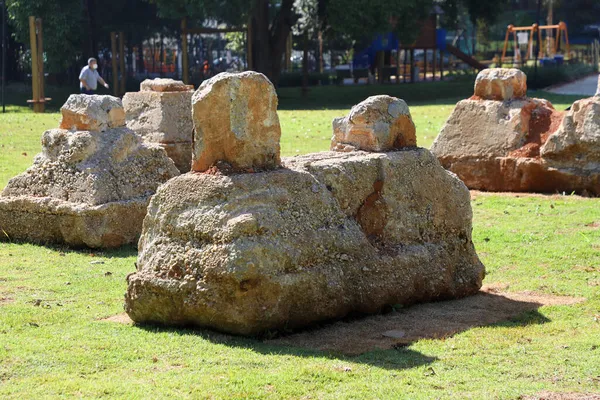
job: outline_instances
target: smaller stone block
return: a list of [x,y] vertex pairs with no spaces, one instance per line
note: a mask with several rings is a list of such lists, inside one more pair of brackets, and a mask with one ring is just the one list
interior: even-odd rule
[[526,97],[527,89],[526,74],[519,70],[514,68],[491,68],[480,71],[476,79],[475,86],[474,95],[485,100],[495,100],[502,101]]
[[60,123],[60,128],[63,129],[83,131],[97,131],[102,132],[108,129],[125,126],[125,112],[122,103],[120,99],[112,96],[75,94],[70,96],[65,104],[61,107],[62,119]]
[[168,78],[157,78],[153,79],[147,79],[142,82],[140,86],[140,91],[167,92],[180,92],[193,91],[194,88],[193,85],[186,85],[181,81],[175,80]]
[[220,161],[228,163],[235,171],[245,171],[266,170],[278,167],[280,163],[280,141],[281,131],[277,111],[278,101],[274,86],[263,74],[249,71],[241,73],[222,73],[204,82],[192,97],[192,116],[194,124],[194,144],[192,158],[192,171],[203,172]]
[[334,133],[330,149],[345,152],[356,149],[374,152],[383,152],[406,147],[413,147],[417,145],[415,125],[412,120],[409,109],[405,101],[397,98],[385,95],[370,97],[352,108],[349,115],[345,117],[334,119],[333,124]]

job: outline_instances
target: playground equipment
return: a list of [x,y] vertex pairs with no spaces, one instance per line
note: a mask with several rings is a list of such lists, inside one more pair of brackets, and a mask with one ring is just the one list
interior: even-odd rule
[[[566,50],[565,54],[568,59],[570,50],[567,27],[566,23],[560,22],[559,24],[553,25],[542,25],[534,24],[531,26],[526,26],[516,27],[511,24],[507,28],[501,61],[503,64],[507,59],[513,62],[524,62],[530,59],[533,53],[533,40],[536,33],[539,46],[538,58],[552,57],[559,52],[561,40],[564,40]],[[519,32],[528,34],[527,39],[527,49],[524,56],[521,56],[520,49],[520,45],[518,37]],[[514,52],[514,57],[507,57],[506,54],[509,46],[511,33]],[[547,42],[554,40],[554,45],[550,42],[548,46],[543,46],[543,37],[544,33]]]
[[45,110],[45,103],[51,100],[51,98],[46,98],[44,91],[44,66],[43,49],[42,26],[42,19],[30,15],[29,20],[31,53],[32,86],[33,98],[32,100],[27,100],[28,103],[33,104],[33,110],[37,113],[43,113]]

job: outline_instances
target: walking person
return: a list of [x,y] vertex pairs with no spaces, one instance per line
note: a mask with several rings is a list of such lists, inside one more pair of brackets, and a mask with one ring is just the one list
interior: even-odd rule
[[87,65],[83,67],[79,76],[80,86],[80,90],[82,94],[93,95],[97,89],[98,82],[106,88],[108,89],[109,85],[105,82],[98,72],[97,70],[98,66],[97,60],[94,58],[90,58]]

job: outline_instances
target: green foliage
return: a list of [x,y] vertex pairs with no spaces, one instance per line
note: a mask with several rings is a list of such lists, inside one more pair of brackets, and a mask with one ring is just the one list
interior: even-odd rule
[[377,0],[329,0],[326,8],[329,22],[335,31],[349,36],[357,40],[380,33],[394,31],[404,43],[410,43],[414,41],[419,33],[419,22],[429,15],[433,2],[429,0],[405,0],[401,1]]
[[241,54],[245,53],[246,49],[246,32],[229,32],[225,34],[225,39],[228,41],[225,47],[226,49],[236,53]]
[[[280,76],[279,80],[278,87],[298,87],[302,86],[303,74],[300,72],[283,72]],[[308,76],[308,82],[309,86],[322,85],[329,85],[332,79],[330,75],[326,73],[311,72]]]
[[462,10],[468,13],[469,18],[474,25],[480,21],[485,24],[492,24],[505,9],[509,3],[509,0],[438,0],[437,2],[445,12],[444,19],[449,27],[453,27],[456,23]]
[[14,29],[16,40],[29,45],[30,41],[29,28],[29,16],[42,17],[43,45],[47,58],[47,67],[50,72],[61,71],[72,63],[77,56],[82,42],[81,27],[82,13],[81,0],[6,0],[9,22]]
[[253,1],[243,0],[146,0],[157,5],[159,14],[162,18],[176,19],[180,19],[188,16],[191,22],[200,25],[207,19],[213,19],[220,23],[226,23],[235,26],[246,25]]

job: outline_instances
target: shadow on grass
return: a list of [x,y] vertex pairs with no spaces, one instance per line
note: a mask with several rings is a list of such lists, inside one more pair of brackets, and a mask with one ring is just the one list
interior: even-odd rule
[[137,257],[138,252],[135,244],[131,244],[112,249],[94,249],[86,247],[70,247],[62,244],[44,243],[34,243],[23,240],[9,240],[1,236],[4,232],[0,231],[0,244],[4,244],[24,246],[29,246],[35,248],[48,250],[57,252],[65,255],[70,254],[107,258],[120,258]]
[[244,338],[220,333],[205,329],[176,328],[153,325],[135,325],[139,328],[152,332],[174,332],[184,335],[198,335],[211,342],[232,347],[239,347],[267,355],[277,354],[304,357],[316,357],[368,364],[387,369],[405,369],[429,364],[437,359],[407,348],[414,342],[424,339],[443,339],[474,328],[488,326],[508,328],[547,323],[551,321],[538,311],[538,307],[549,304],[562,304],[556,300],[557,296],[534,295],[530,301],[522,294],[483,292],[461,299],[421,304],[383,314],[342,320],[320,324],[311,328],[271,338]]

